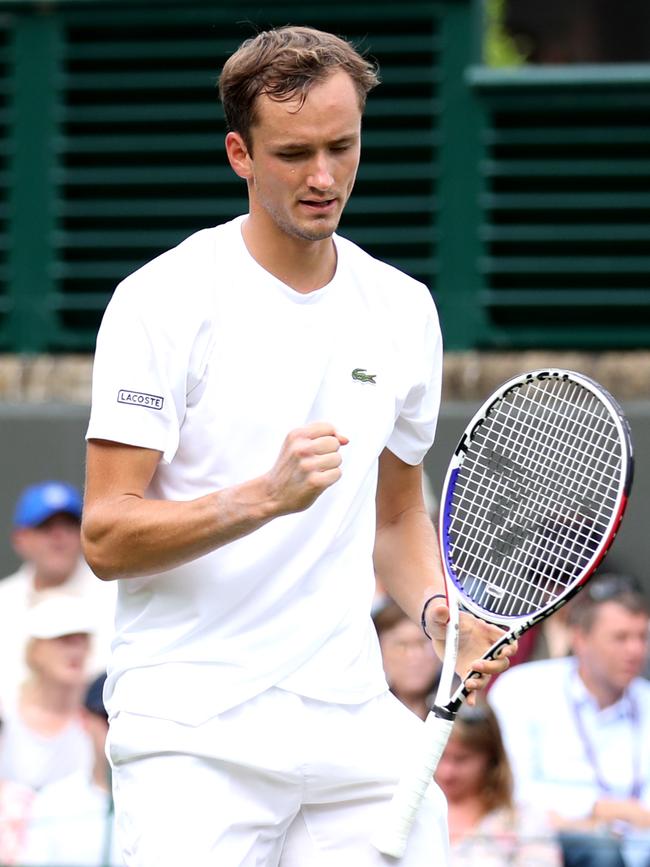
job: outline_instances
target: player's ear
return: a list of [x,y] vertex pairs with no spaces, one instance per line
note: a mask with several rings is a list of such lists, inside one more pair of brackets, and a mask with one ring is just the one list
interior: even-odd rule
[[252,156],[246,143],[240,133],[231,131],[227,133],[225,140],[225,146],[228,159],[233,170],[238,176],[244,179],[248,179],[252,177]]

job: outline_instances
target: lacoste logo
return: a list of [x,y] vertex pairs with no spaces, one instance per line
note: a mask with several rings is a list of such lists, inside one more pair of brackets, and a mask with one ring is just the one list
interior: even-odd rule
[[121,389],[118,391],[117,402],[135,406],[140,406],[160,410],[163,408],[164,398],[160,396],[128,390]]
[[351,376],[354,380],[365,383],[369,383],[376,384],[376,374],[368,374],[366,369],[360,368],[355,368],[352,372]]

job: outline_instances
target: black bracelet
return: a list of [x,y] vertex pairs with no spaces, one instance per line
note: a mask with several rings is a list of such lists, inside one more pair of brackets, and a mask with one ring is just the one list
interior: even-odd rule
[[421,618],[421,626],[426,637],[432,640],[432,637],[427,630],[426,626],[426,622],[425,618],[428,605],[434,600],[438,598],[447,599],[446,594],[438,593],[428,598],[424,604],[422,611]]

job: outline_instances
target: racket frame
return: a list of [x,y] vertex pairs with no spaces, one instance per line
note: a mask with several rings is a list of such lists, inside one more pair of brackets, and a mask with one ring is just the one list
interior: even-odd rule
[[[601,386],[589,377],[574,371],[555,368],[547,368],[532,371],[511,378],[489,397],[477,411],[463,433],[448,467],[443,487],[439,525],[439,541],[446,581],[446,593],[451,585],[456,590],[464,608],[480,619],[515,629],[517,633],[513,641],[529,628],[556,611],[578,592],[594,573],[606,555],[617,533],[625,511],[633,478],[633,452],[629,424],[616,400]],[[456,577],[449,550],[449,519],[455,483],[469,445],[495,405],[506,397],[509,392],[538,380],[552,379],[575,382],[590,392],[608,407],[618,431],[624,469],[621,475],[617,494],[620,498],[618,510],[610,517],[602,539],[587,565],[581,578],[546,606],[528,617],[491,613],[488,619],[483,609],[464,594]],[[504,642],[499,641],[497,646],[502,647]]]
[[[633,477],[633,452],[629,424],[617,402],[601,385],[583,374],[558,368],[544,368],[521,374],[508,380],[493,393],[476,412],[461,437],[449,465],[444,483],[439,526],[439,535],[445,581],[445,590],[450,616],[446,631],[446,644],[442,670],[434,704],[414,745],[384,821],[372,842],[381,853],[399,858],[404,854],[410,829],[448,740],[457,711],[469,693],[466,682],[478,672],[470,672],[463,678],[455,692],[451,694],[459,641],[459,605],[481,620],[504,627],[504,633],[484,654],[483,659],[493,659],[503,647],[515,641],[526,631],[552,614],[564,605],[583,588],[604,558],[618,532],[628,500]],[[603,538],[587,563],[581,576],[548,604],[527,616],[488,614],[464,594],[455,576],[448,549],[449,515],[455,481],[470,443],[494,406],[511,391],[524,385],[549,378],[573,381],[589,391],[608,407],[619,435],[622,469],[618,490],[619,504],[607,523]]]

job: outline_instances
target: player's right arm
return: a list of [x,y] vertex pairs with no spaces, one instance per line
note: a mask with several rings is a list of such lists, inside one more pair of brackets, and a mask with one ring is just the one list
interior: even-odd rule
[[183,564],[254,531],[276,517],[307,509],[322,492],[341,477],[339,448],[348,441],[327,422],[314,422],[287,434],[274,466],[262,476],[190,501],[172,501],[149,499],[145,495],[161,457],[160,451],[95,439],[89,441],[87,454],[86,487],[82,528],[82,540],[86,559],[97,576],[105,580],[153,574]]

